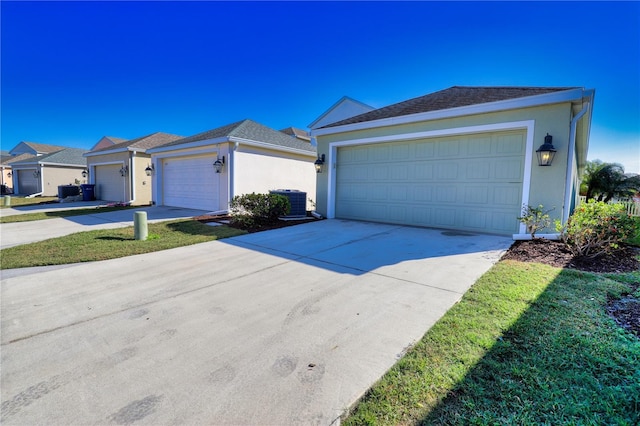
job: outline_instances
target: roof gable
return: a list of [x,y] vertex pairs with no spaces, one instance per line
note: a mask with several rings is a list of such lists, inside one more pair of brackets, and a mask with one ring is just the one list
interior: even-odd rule
[[255,142],[272,145],[275,147],[291,148],[304,151],[315,152],[315,148],[308,143],[295,138],[251,120],[246,119],[241,121],[233,123],[188,137],[171,142],[161,146],[163,148],[178,146],[191,143],[216,139],[221,139],[229,141],[231,138],[242,139]]
[[160,132],[156,132],[154,133],[130,140],[125,140],[119,143],[90,151],[91,154],[103,153],[116,151],[139,150],[143,152],[150,148],[163,145],[183,138],[182,136]]
[[279,131],[290,136],[298,138],[303,140],[310,141],[310,138],[309,133],[301,129],[294,127],[289,127],[281,130]]
[[121,143],[127,141],[127,139],[114,137],[104,136],[91,148],[90,152],[91,151],[93,151],[101,149],[112,146],[116,144]]
[[573,87],[557,87],[553,88],[539,87],[481,87],[453,86],[453,87],[391,105],[326,125],[325,128],[389,118],[421,113],[455,108],[526,97],[546,94],[556,92],[577,89]]
[[24,153],[30,153],[35,155],[39,155],[46,154],[61,150],[67,147],[60,146],[37,143],[33,142],[22,141],[10,151],[10,155],[18,155]]
[[307,126],[311,129],[323,127],[335,122],[347,119],[376,109],[361,102],[347,96],[344,96],[340,99],[310,124]]

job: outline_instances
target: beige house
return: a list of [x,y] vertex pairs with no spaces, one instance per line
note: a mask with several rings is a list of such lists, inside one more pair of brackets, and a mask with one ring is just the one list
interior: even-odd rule
[[[517,220],[524,204],[552,209],[551,218],[566,221],[577,202],[580,177],[586,164],[594,91],[577,87],[555,88],[525,87],[454,87],[311,129],[312,143],[317,145],[319,157],[325,161],[317,178],[317,211],[329,218],[342,218],[438,228],[457,231],[511,235],[515,238],[526,238],[526,228]],[[548,237],[555,237],[552,229],[540,233],[549,232]]]
[[14,187],[13,192],[19,195],[27,195],[58,196],[58,186],[69,185],[76,185],[87,182],[82,173],[86,168],[86,161],[83,155],[86,151],[78,148],[65,148],[49,154],[37,155],[21,154],[25,159],[10,162]]
[[291,190],[301,195],[303,191],[308,199],[315,196],[315,170],[316,150],[310,143],[250,120],[244,120],[147,150],[152,156],[153,178],[153,202],[159,205],[175,206],[212,211],[226,211],[229,207],[229,202],[234,196],[249,193],[267,193],[272,190]]
[[146,136],[114,144],[110,143],[114,138],[101,139],[97,144],[98,148],[84,154],[86,159],[89,178],[89,183],[94,184],[94,193],[96,199],[105,201],[135,205],[150,205],[152,200],[152,178],[144,171],[151,163],[151,157],[147,152],[150,148],[183,138],[180,136],[158,132]]

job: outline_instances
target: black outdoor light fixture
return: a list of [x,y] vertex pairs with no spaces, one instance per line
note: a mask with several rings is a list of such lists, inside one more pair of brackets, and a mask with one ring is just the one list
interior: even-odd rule
[[222,170],[225,163],[225,158],[223,155],[222,158],[217,158],[213,165],[216,174],[217,173],[221,173]]
[[39,178],[40,176],[40,172],[39,170],[35,170],[33,173],[34,178]]
[[321,154],[318,158],[314,163],[315,168],[317,173],[322,173],[323,166],[325,161],[325,154]]
[[154,165],[152,163],[145,168],[145,172],[147,176],[151,176],[153,173],[154,169]]
[[7,174],[7,177],[10,178],[12,177],[12,173],[10,170]]
[[128,171],[128,166],[124,165],[119,171],[122,177],[125,177],[127,175]]
[[539,166],[550,166],[554,158],[556,152],[557,152],[552,143],[552,136],[547,133],[544,139],[544,143],[536,150],[538,161]]
[[82,174],[83,178],[87,178],[87,177],[89,173],[87,169],[86,169],[82,171]]

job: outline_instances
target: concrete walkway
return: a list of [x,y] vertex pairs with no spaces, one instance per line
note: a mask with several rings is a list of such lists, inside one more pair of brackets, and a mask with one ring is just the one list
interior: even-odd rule
[[[149,223],[192,217],[205,214],[207,211],[161,206],[155,206],[121,210],[103,213],[93,213],[85,215],[50,219],[29,222],[7,223],[0,225],[0,249],[26,244],[80,232],[101,229],[109,229],[133,226],[134,215],[136,211],[147,211],[147,218]],[[78,203],[41,205],[39,209],[0,209],[1,215],[11,215],[92,207],[86,202]]]
[[2,424],[103,424],[330,425],[416,342],[508,248],[512,241],[505,237],[455,234],[436,230],[336,220],[328,220],[137,256],[9,277],[2,276],[1,295]]

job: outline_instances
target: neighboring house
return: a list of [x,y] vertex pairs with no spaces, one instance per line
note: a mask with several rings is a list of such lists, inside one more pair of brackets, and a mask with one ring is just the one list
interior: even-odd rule
[[40,155],[50,154],[67,148],[68,147],[52,145],[43,144],[32,142],[20,141],[9,153],[13,156],[17,156],[23,154],[29,154],[37,156]]
[[361,102],[346,96],[344,96],[340,99],[310,124],[307,126],[311,129],[314,129],[329,125],[329,124],[349,118],[372,111],[374,108]]
[[307,131],[298,128],[292,127],[288,127],[288,128],[280,130],[282,132],[288,135],[296,138],[302,141],[306,142],[310,142],[310,137]]
[[[515,238],[526,238],[526,228],[517,220],[524,204],[552,209],[551,219],[567,220],[578,200],[579,180],[586,163],[594,95],[595,91],[581,88],[497,87],[455,87],[365,113],[311,130],[312,144],[317,144],[319,157],[326,156],[322,172],[317,175],[317,211],[328,217],[362,220],[473,232],[511,235]],[[537,155],[549,134],[556,153],[550,166],[539,166]]]
[[95,197],[99,200],[127,203],[133,205],[149,205],[152,199],[151,178],[145,173],[145,169],[151,164],[151,158],[147,151],[151,148],[165,144],[182,138],[182,136],[158,132],[131,140],[105,146],[86,153],[86,157],[90,183],[95,184]]
[[104,136],[89,150],[93,151],[106,148],[114,145],[122,143],[127,141],[126,139],[106,136]]
[[175,206],[212,211],[223,211],[229,209],[229,202],[234,196],[249,193],[267,193],[271,190],[286,189],[306,192],[308,197],[315,196],[315,172],[313,164],[316,159],[316,149],[310,144],[250,120],[244,120],[189,137],[149,150],[153,163],[153,201],[159,205]]
[[26,154],[14,155],[2,155],[0,162],[1,175],[2,194],[10,194],[14,193],[14,184],[12,164],[16,162],[31,158],[37,157],[34,155],[24,153]]
[[28,157],[22,160],[16,160],[11,163],[15,193],[22,195],[33,195],[58,196],[58,186],[82,183],[85,179],[82,174],[86,167],[86,161],[83,155],[87,150],[75,148],[64,148],[53,153]]

